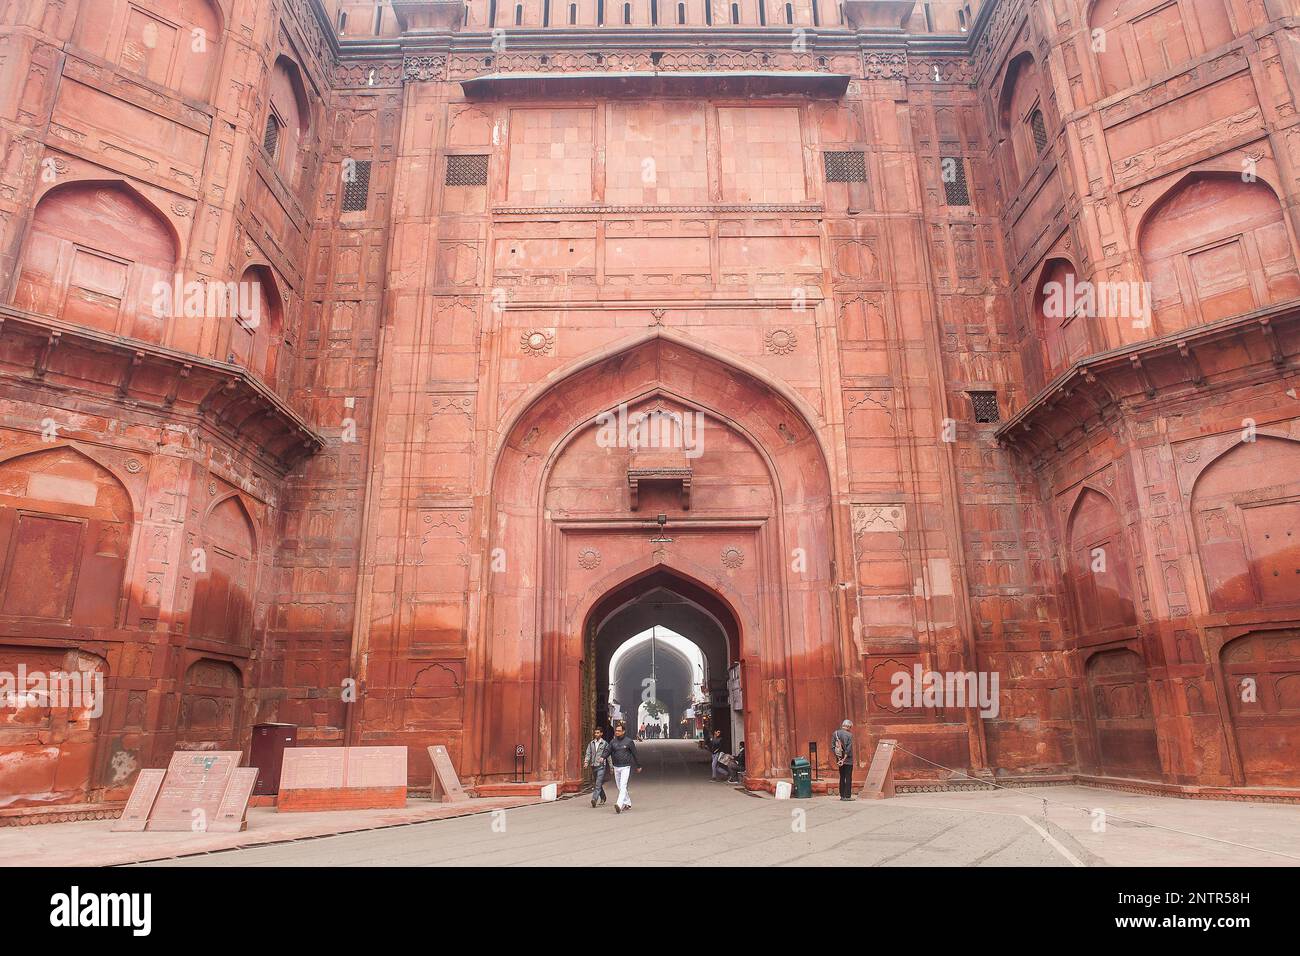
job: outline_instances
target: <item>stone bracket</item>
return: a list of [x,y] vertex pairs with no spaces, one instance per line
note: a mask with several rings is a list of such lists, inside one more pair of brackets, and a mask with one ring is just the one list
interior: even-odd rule
[[642,481],[653,482],[678,483],[680,487],[680,501],[683,510],[689,510],[692,478],[693,473],[691,468],[642,468],[628,467],[627,477],[630,493],[630,510],[635,511],[639,509],[639,486]]

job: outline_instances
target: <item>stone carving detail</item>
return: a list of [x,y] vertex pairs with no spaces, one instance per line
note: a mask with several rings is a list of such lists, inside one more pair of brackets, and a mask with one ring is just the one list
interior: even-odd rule
[[526,354],[537,356],[548,355],[553,351],[555,336],[553,331],[545,329],[523,331],[520,337],[520,348]]
[[135,458],[128,458],[125,463],[125,468],[128,473],[137,474],[143,469],[143,465],[139,459]]
[[444,56],[413,56],[405,58],[402,69],[402,81],[425,81],[442,79],[446,70],[447,61]]
[[902,505],[860,505],[853,508],[853,534],[858,535],[874,532],[896,532],[905,530],[905,517]]
[[745,556],[742,550],[734,545],[723,550],[721,554],[721,561],[724,566],[733,570],[742,567],[745,561]]
[[902,78],[906,76],[908,67],[907,55],[903,52],[881,53],[865,53],[863,60],[863,73],[869,79],[892,78]]
[[821,203],[794,204],[778,204],[716,203],[704,205],[602,205],[593,204],[564,206],[493,206],[493,212],[498,215],[518,215],[525,214],[540,215],[633,214],[646,213],[658,215],[684,213],[780,213],[784,212],[805,213],[819,213],[825,210]]
[[578,557],[578,562],[581,567],[587,570],[593,570],[599,566],[602,560],[602,556],[599,550],[593,547],[587,547],[580,550]]
[[[855,57],[759,50],[661,51],[622,50],[609,52],[530,53],[436,56],[411,56],[404,60],[403,77],[406,81],[445,79],[458,80],[483,75],[514,72],[562,74],[576,72],[615,74],[622,72],[682,72],[787,71],[858,74],[862,68]],[[868,54],[865,66],[870,78],[900,78],[906,75],[906,54],[902,52]]]
[[[964,58],[928,58],[924,59],[911,59],[906,65],[907,74],[912,81],[923,82],[960,84],[970,84],[974,82],[974,72],[970,61]],[[870,57],[879,55],[868,55],[868,68],[870,68]]]
[[[440,73],[443,57],[409,57],[405,64],[400,64],[396,61],[339,64],[334,71],[333,79],[336,87],[356,88],[361,87],[396,87],[402,80],[411,78],[428,79],[435,78],[431,76],[409,77],[406,71],[411,68],[411,61],[439,61],[436,68]],[[413,68],[419,71],[420,65]],[[434,69],[431,64],[427,69]]]
[[765,336],[765,345],[767,350],[774,354],[783,355],[794,351],[797,346],[797,337],[793,331],[786,329],[774,329],[768,331]]

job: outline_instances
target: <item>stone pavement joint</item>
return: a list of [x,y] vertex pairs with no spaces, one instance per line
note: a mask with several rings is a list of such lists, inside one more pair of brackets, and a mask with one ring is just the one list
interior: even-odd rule
[[[1195,834],[1300,856],[1300,809],[1290,806],[1178,800],[1072,786],[1013,791],[905,794],[889,800],[842,803],[834,797],[781,801],[708,781],[708,758],[689,741],[651,741],[639,745],[647,770],[631,779],[632,811],[618,816],[612,812],[616,791],[609,785],[607,806],[592,810],[588,796],[509,808],[503,817],[462,817],[341,835],[308,843],[280,843],[167,861],[163,865],[193,866],[322,865],[388,866],[567,865],[917,866],[1290,865],[1287,858],[1200,839]],[[1145,826],[1111,824],[1096,833],[1091,808],[1149,824]],[[801,809],[803,829],[795,829]]]

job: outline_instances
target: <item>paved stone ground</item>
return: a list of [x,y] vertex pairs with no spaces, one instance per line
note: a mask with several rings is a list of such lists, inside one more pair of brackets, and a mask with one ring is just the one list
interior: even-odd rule
[[276,844],[363,830],[367,832],[424,821],[464,816],[540,803],[539,798],[489,798],[454,804],[433,803],[427,799],[411,799],[403,809],[279,813],[272,807],[249,808],[247,830],[232,833],[156,832],[113,832],[113,820],[83,821],[0,828],[0,867],[34,866],[55,867],[69,866],[90,867],[122,865],[266,844]]
[[[842,801],[821,797],[806,801],[777,801],[709,780],[707,758],[689,741],[654,741],[639,745],[648,766],[630,785],[634,809],[619,816],[612,812],[616,791],[608,787],[609,804],[596,810],[583,797],[504,811],[504,832],[500,832],[502,817],[490,814],[168,861],[164,865],[231,866],[282,865],[300,866],[627,865],[890,865],[894,866],[963,865],[1071,866],[1079,858],[1066,845],[1017,814],[985,814],[907,806],[901,801]],[[798,832],[795,825],[801,815],[806,826]]]
[[[655,741],[640,745],[648,769],[633,780],[634,811],[616,817],[610,804],[594,811],[583,797],[542,805],[534,798],[487,799],[449,806],[413,799],[404,810],[282,814],[266,807],[249,811],[249,829],[239,834],[112,833],[110,821],[95,821],[0,829],[0,866],[84,866],[127,864],[200,866],[477,865],[731,865],[1036,866],[1292,866],[1300,864],[1300,806],[1151,797],[1085,787],[1050,787],[900,795],[892,800],[845,803],[825,796],[806,801],[779,801],[708,780],[707,757],[688,741]],[[1096,827],[1095,809],[1105,810],[1105,827]]]

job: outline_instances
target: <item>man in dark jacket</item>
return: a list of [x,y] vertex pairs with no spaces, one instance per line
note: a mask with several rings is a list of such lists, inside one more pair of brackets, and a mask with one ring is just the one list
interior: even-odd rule
[[854,761],[854,743],[851,731],[853,725],[851,720],[845,719],[838,730],[834,732],[832,743],[832,749],[839,771],[839,781],[840,799],[844,801],[852,800],[852,776]]
[[634,767],[639,774],[642,769],[638,759],[634,740],[626,735],[625,725],[620,723],[615,727],[614,738],[610,743],[610,759],[613,766],[615,781],[619,791],[615,807],[616,814],[631,808],[631,801],[628,792],[628,784],[630,773]]
[[610,744],[605,738],[603,728],[596,726],[593,738],[589,743],[584,756],[584,767],[591,767],[593,774],[593,787],[591,805],[594,809],[599,801],[600,806],[607,802],[603,784],[608,767]]

